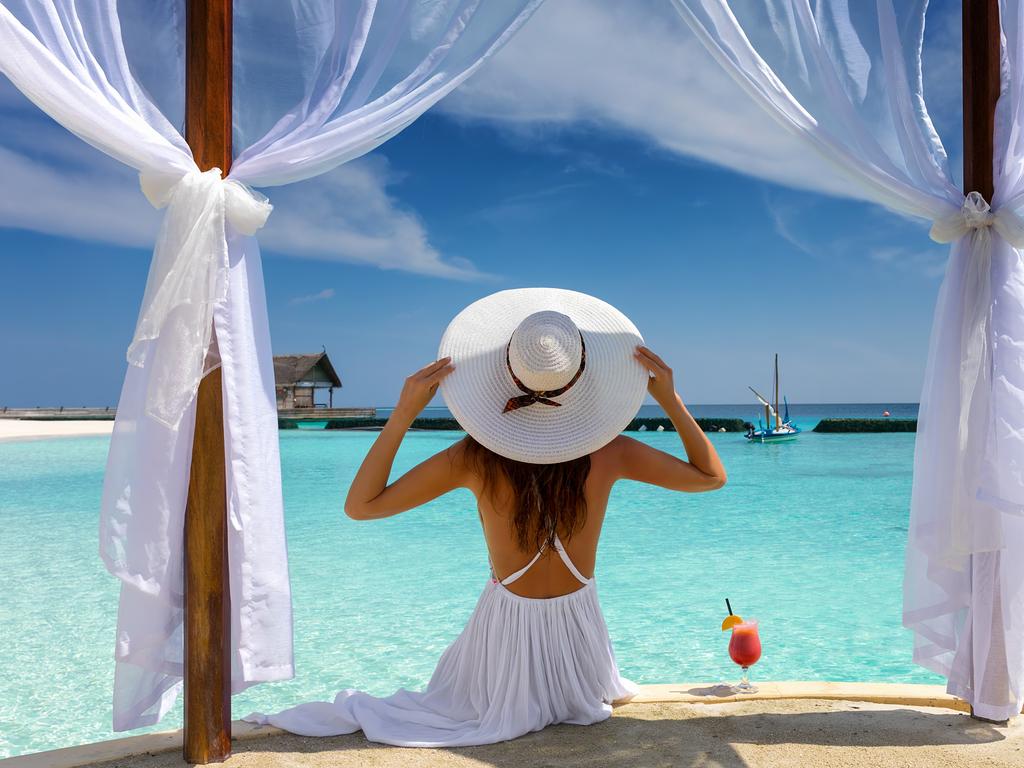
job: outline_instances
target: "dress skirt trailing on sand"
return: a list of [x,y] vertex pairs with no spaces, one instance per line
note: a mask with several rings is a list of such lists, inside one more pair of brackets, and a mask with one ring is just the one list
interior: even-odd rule
[[611,702],[628,699],[637,693],[636,685],[620,676],[593,580],[581,576],[556,538],[556,549],[568,568],[584,585],[578,590],[559,597],[540,599],[518,596],[505,587],[520,576],[540,557],[502,581],[490,579],[465,629],[442,656],[425,692],[400,691],[381,699],[353,690],[341,691],[333,702],[306,703],[273,715],[253,714],[244,719],[262,724],[270,724],[300,735],[325,736],[363,731],[367,739],[396,746],[435,747],[478,745],[508,740],[556,723],[587,725],[607,719],[612,713]]

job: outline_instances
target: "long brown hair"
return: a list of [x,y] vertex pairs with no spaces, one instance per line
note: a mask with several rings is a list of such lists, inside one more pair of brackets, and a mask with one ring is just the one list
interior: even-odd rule
[[493,498],[499,487],[498,480],[504,478],[511,490],[512,512],[510,522],[517,544],[522,551],[539,550],[545,547],[554,547],[555,537],[561,530],[568,539],[583,526],[588,512],[584,488],[591,466],[590,455],[565,462],[550,464],[535,464],[516,461],[494,453],[467,435],[465,456],[469,466],[477,472],[483,481],[483,492]]

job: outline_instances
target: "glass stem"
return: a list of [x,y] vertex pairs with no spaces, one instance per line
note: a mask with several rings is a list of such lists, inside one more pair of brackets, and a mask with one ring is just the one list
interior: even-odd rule
[[742,674],[740,686],[744,688],[749,687],[748,671],[749,667],[744,665],[742,668]]

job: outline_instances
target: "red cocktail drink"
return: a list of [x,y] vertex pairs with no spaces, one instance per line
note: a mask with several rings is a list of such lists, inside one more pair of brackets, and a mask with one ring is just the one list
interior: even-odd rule
[[758,690],[748,682],[747,670],[761,658],[761,645],[758,632],[758,621],[751,620],[733,626],[729,647],[729,653],[732,660],[743,668],[743,676],[739,685],[733,689],[738,693],[753,693]]
[[758,626],[756,621],[738,624],[733,628],[729,646],[729,653],[732,660],[737,664],[743,667],[749,667],[756,663],[761,655],[761,645],[758,633]]

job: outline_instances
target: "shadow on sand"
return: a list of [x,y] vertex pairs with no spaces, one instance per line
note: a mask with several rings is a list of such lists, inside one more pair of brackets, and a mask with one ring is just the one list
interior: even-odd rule
[[[1003,731],[960,714],[897,709],[831,710],[780,713],[750,713],[706,714],[697,709],[682,714],[681,719],[664,719],[668,711],[657,705],[647,705],[633,717],[626,706],[607,722],[588,727],[558,725],[513,741],[487,746],[437,750],[396,750],[366,741],[361,734],[320,739],[285,735],[237,742],[231,765],[250,766],[372,766],[414,768],[429,766],[493,766],[497,768],[521,768],[553,765],[562,768],[608,768],[644,766],[719,766],[729,768],[760,764],[758,757],[749,763],[739,753],[752,754],[744,745],[790,748],[845,748],[928,747],[941,750],[1000,741],[1006,738]],[[147,768],[180,765],[178,755],[154,755],[129,765]],[[775,751],[771,764],[805,764],[801,760],[776,762],[782,755]],[[879,766],[887,763],[879,754]]]

